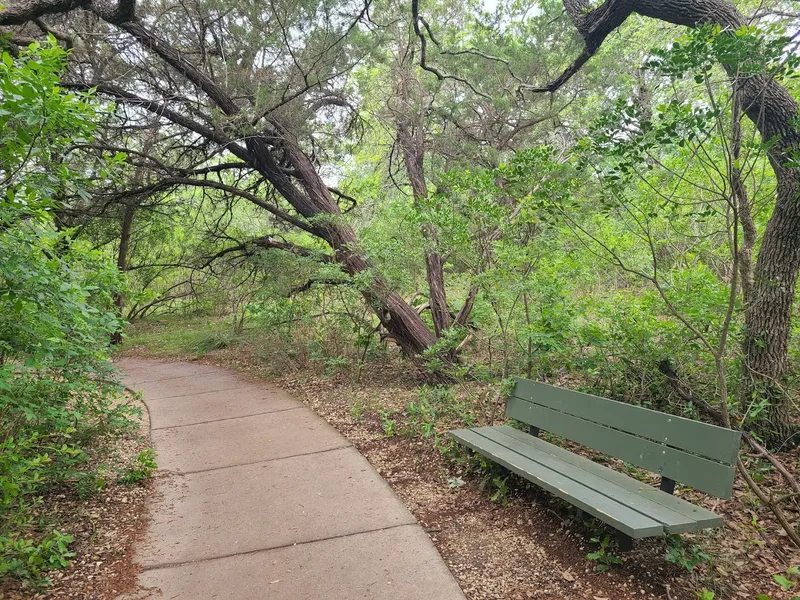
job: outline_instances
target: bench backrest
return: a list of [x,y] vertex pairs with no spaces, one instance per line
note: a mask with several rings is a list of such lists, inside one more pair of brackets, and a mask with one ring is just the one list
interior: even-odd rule
[[516,385],[507,401],[506,412],[507,416],[646,469],[721,498],[731,498],[736,463],[740,442],[740,432],[628,404],[516,377]]

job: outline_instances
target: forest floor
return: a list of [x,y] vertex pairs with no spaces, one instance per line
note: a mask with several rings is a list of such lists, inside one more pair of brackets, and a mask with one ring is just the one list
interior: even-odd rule
[[10,581],[0,583],[0,600],[114,600],[121,594],[134,588],[139,570],[134,561],[134,545],[143,533],[146,522],[146,500],[152,494],[153,484],[149,478],[136,483],[117,482],[118,476],[134,466],[141,452],[150,448],[150,427],[149,416],[144,403],[132,396],[128,395],[119,401],[141,409],[136,417],[136,428],[128,433],[100,438],[92,449],[90,463],[84,467],[87,472],[97,470],[101,479],[93,479],[88,486],[55,491],[45,496],[36,516],[56,525],[59,531],[72,536],[73,542],[69,548],[74,554],[68,567],[47,572],[46,576],[52,583],[38,591],[27,588],[18,582]]
[[[800,594],[792,568],[800,563],[800,554],[789,545],[784,534],[738,480],[732,500],[726,502],[684,489],[681,496],[724,515],[725,529],[683,535],[680,544],[657,538],[638,541],[631,553],[615,554],[613,543],[598,561],[586,559],[611,532],[596,521],[581,521],[571,507],[518,478],[496,470],[489,474],[473,469],[468,461],[455,460],[445,441],[445,430],[461,425],[453,416],[462,410],[473,410],[484,424],[502,420],[502,400],[493,386],[456,386],[446,400],[455,406],[428,421],[412,408],[432,398],[416,370],[390,352],[355,369],[347,359],[311,359],[300,350],[249,331],[234,338],[223,332],[226,324],[209,323],[209,319],[166,319],[142,323],[133,328],[122,352],[126,356],[181,358],[237,369],[274,381],[308,404],[354,444],[387,481],[429,534],[470,600],[581,599],[587,600],[653,598],[672,600],[739,598],[762,600],[791,600]],[[784,462],[797,471],[797,451],[782,455]],[[764,471],[762,482],[768,489],[775,474]],[[604,459],[580,449],[595,460]],[[626,465],[605,462],[623,470]],[[612,567],[601,573],[604,561]]]

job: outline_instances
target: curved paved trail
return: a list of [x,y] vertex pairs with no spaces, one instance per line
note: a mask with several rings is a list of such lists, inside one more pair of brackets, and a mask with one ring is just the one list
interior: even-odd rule
[[144,568],[138,580],[145,590],[135,598],[262,600],[353,600],[357,599],[394,600],[464,600],[464,596],[431,541],[381,477],[351,444],[308,408],[278,388],[231,371],[200,364],[124,359],[120,363],[126,385],[142,391],[150,413],[153,443],[158,455],[157,493],[150,503],[150,519],[145,538],[137,549],[137,560]]

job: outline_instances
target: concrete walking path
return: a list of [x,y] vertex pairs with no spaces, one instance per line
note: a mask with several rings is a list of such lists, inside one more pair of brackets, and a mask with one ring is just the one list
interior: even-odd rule
[[316,414],[279,388],[230,371],[201,364],[125,359],[120,362],[127,386],[142,391],[150,413],[153,445],[158,454],[159,473],[169,473],[157,479],[157,492],[150,505],[147,532],[136,553],[143,568],[138,581],[145,590],[134,598],[256,600],[356,600],[464,600],[464,596],[427,535],[380,476],[353,446]]

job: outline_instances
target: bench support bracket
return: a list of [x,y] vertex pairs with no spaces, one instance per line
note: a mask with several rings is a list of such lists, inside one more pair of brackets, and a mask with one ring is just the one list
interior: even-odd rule
[[669,478],[663,477],[662,476],[660,486],[660,490],[667,493],[671,495],[674,493],[675,485],[675,481]]
[[619,532],[617,537],[618,541],[618,547],[620,552],[630,552],[633,548],[633,539],[629,536],[623,533]]

